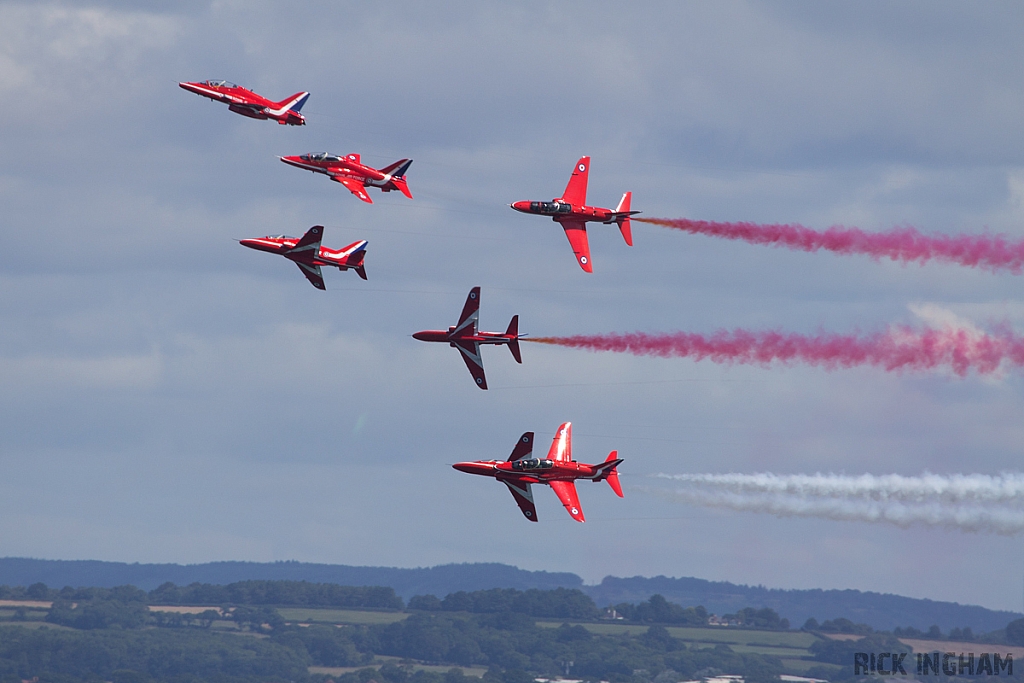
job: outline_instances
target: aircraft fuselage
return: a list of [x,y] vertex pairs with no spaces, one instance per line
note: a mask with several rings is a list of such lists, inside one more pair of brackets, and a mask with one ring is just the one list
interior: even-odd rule
[[341,184],[361,200],[367,203],[373,203],[366,191],[366,187],[375,187],[384,192],[398,191],[412,199],[405,176],[413,160],[403,159],[381,169],[376,169],[361,163],[361,155],[353,153],[342,156],[324,152],[280,157],[280,160],[289,165],[305,170],[326,175],[332,180]]
[[[572,481],[578,479],[590,479],[600,481],[606,476],[607,468],[598,469],[593,465],[571,461],[561,461],[546,459],[529,459],[512,461],[473,461],[456,463],[451,466],[455,469],[467,473],[526,483],[546,483],[550,481]],[[622,460],[615,460],[617,465]]]
[[393,176],[381,172],[365,165],[344,159],[327,162],[318,161],[301,158],[308,155],[280,157],[281,161],[292,166],[313,172],[326,174],[331,176],[346,177],[359,180],[365,184],[382,188],[393,180]]
[[426,330],[412,334],[413,338],[421,341],[449,343],[454,346],[454,341],[482,344],[507,344],[518,337],[502,333],[478,331],[473,334],[466,334],[456,331],[456,327],[452,326],[447,331],[439,330]]
[[556,222],[572,221],[609,223],[614,221],[615,212],[607,208],[576,205],[556,199],[552,201],[520,201],[510,204],[511,208],[523,213],[534,215],[550,216]]

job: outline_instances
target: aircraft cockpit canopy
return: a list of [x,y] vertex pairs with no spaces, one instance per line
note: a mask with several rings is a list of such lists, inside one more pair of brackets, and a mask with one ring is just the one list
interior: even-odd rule
[[530,211],[546,214],[554,214],[569,213],[573,210],[570,204],[561,202],[530,202]]
[[553,461],[549,459],[539,459],[533,458],[531,459],[523,459],[517,460],[512,463],[513,470],[538,470],[551,469],[553,466]]
[[277,235],[268,235],[263,239],[277,239],[294,240],[298,239],[297,237],[281,234]]
[[241,87],[233,83],[225,80],[207,80],[204,84],[213,87],[223,87],[228,88]]
[[340,161],[342,158],[336,155],[332,155],[326,152],[319,153],[312,153],[300,155],[300,158],[306,161],[323,162],[331,162]]

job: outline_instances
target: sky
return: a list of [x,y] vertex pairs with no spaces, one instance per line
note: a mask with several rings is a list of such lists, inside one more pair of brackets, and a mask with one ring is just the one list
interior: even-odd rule
[[[0,2],[0,232],[0,555],[138,562],[301,561],[408,567],[483,561],[578,574],[591,584],[606,575],[689,576],[782,588],[856,588],[1021,611],[1024,556],[1019,536],[788,517],[697,507],[646,492],[657,473],[996,474],[1021,470],[1024,389],[1019,370],[988,377],[788,366],[746,367],[525,345],[521,367],[500,346],[483,350],[490,390],[477,390],[454,349],[412,340],[412,332],[454,324],[470,287],[482,286],[481,327],[499,331],[518,313],[522,332],[539,335],[747,328],[868,333],[947,320],[1024,330],[1024,276],[934,263],[908,266],[856,256],[797,253],[634,224],[634,247],[627,247],[613,226],[590,226],[594,274],[580,270],[557,224],[509,210],[509,202],[560,195],[577,157],[592,156],[588,203],[612,207],[626,189],[646,216],[887,229],[910,224],[927,233],[999,233],[1024,239],[1023,7],[1013,2],[529,2],[167,1],[151,2]],[[587,523],[572,522],[550,490],[537,491],[539,524],[524,519],[501,484],[451,470],[456,460],[506,458],[522,431],[535,431],[544,447],[562,421],[573,422],[576,459],[595,463],[617,448],[625,499],[603,485],[578,484]],[[242,248],[233,240],[282,233],[295,235],[324,224],[326,247],[368,239],[366,283],[351,272],[325,271],[327,292],[316,291],[285,259]],[[356,153],[376,167],[409,156],[412,199],[371,190],[373,206],[358,201],[339,185],[282,164],[274,157],[311,152]],[[305,128],[247,119],[176,86],[206,78],[230,79],[276,100],[306,89]]]

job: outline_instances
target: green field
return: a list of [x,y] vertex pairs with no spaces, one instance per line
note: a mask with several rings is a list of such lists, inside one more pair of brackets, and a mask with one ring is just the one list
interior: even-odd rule
[[301,608],[278,608],[277,611],[285,620],[293,622],[335,624],[365,625],[388,624],[406,619],[409,615],[405,613],[395,612],[382,612],[335,609]]
[[[25,619],[32,621],[43,621],[49,612],[45,610],[28,609],[25,613]],[[15,608],[4,608],[0,610],[0,620],[10,620],[14,618],[16,614]]]
[[783,658],[782,662],[787,672],[795,673],[799,675],[805,674],[811,667],[828,667],[834,669],[837,678],[842,671],[841,667],[828,665],[817,661]]
[[[778,656],[786,659],[787,668],[803,670],[809,667],[792,665],[791,662],[801,662],[800,658],[810,655],[808,648],[817,638],[809,633],[782,631],[761,631],[724,628],[692,627],[666,627],[670,635],[698,648],[709,647],[719,644],[727,645],[736,652]],[[581,625],[593,633],[601,635],[629,634],[634,636],[644,633],[648,627],[635,625],[612,623],[593,623],[569,622],[575,625]],[[538,626],[549,628],[556,628],[565,622],[545,621],[537,621]]]
[[759,631],[724,628],[689,627],[668,627],[667,629],[672,636],[683,640],[731,644],[764,645],[805,649],[818,639],[814,635],[804,632],[780,631]]
[[[782,657],[797,657],[809,655],[809,650],[797,648],[760,645],[730,644],[729,647],[734,651],[740,653],[752,653]],[[700,647],[701,643],[694,642],[693,646]]]

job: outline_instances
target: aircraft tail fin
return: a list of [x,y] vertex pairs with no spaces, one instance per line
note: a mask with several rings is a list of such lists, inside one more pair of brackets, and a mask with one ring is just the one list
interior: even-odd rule
[[605,463],[615,463],[604,472],[604,477],[618,497],[624,497],[618,475],[617,470],[617,466],[621,461],[618,457],[617,451],[611,451],[608,456]]
[[611,214],[608,220],[604,221],[605,224],[616,223],[618,226],[627,245],[633,246],[630,217],[642,212],[631,210],[630,206],[631,202],[631,192],[626,192],[623,196],[615,210]]
[[347,253],[346,264],[353,269],[354,269],[361,279],[367,280],[364,263],[366,248],[368,243],[365,239],[351,244],[342,250]]
[[362,259],[368,245],[368,240],[359,240],[348,245],[342,249],[342,252],[351,257],[357,256]]
[[388,166],[378,170],[383,173],[391,176],[391,184],[409,199],[413,198],[406,181],[405,176],[412,162],[412,159],[401,159]]
[[508,343],[508,347],[517,363],[522,363],[519,341],[518,334],[518,315],[514,315],[511,320],[505,333],[507,335],[511,337],[511,339]]
[[626,214],[623,216],[617,217],[616,222],[627,245],[633,246],[630,217],[631,192],[625,192],[615,211],[616,214]]
[[310,94],[307,92],[299,92],[279,102],[275,103],[275,113],[283,113],[289,110],[299,112],[308,99]]
[[378,170],[382,173],[389,174],[395,177],[404,177],[408,169],[411,165],[412,161],[411,159],[402,159],[390,165]]
[[509,457],[508,461],[514,461],[529,457],[532,453],[534,438],[534,432],[525,432],[520,438]]

